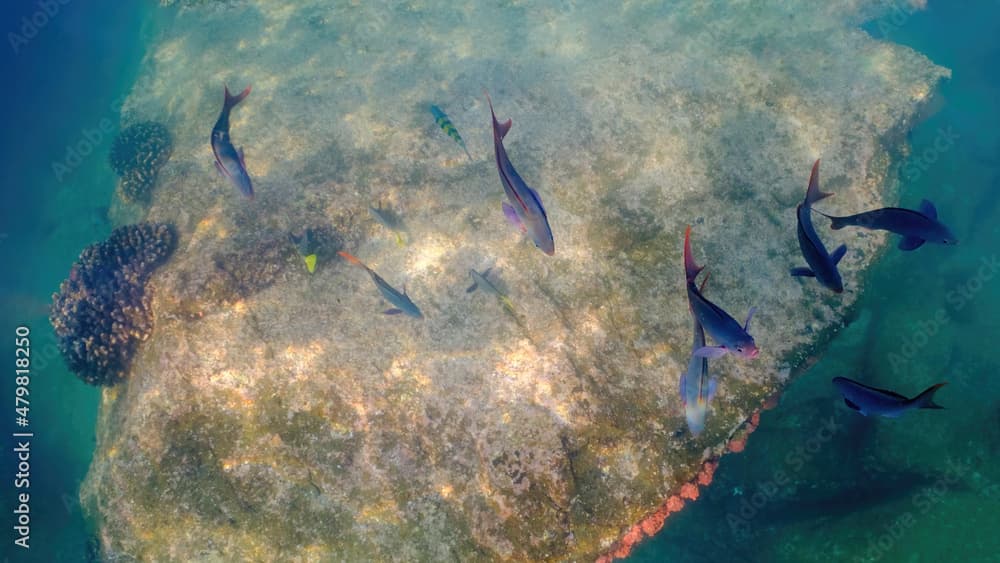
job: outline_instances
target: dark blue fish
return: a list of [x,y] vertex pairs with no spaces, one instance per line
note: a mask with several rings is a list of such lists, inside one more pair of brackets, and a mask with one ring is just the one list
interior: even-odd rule
[[[703,431],[708,411],[709,404],[714,397],[717,386],[717,378],[709,378],[708,371],[708,358],[696,356],[695,351],[705,347],[706,342],[704,329],[696,317],[692,314],[694,331],[692,353],[686,372],[681,374],[679,386],[681,398],[685,408],[685,415],[689,430],[695,437]],[[700,290],[702,293],[707,279],[707,274]]]
[[818,183],[819,160],[815,161],[810,178],[805,199],[797,208],[797,233],[801,251],[809,267],[801,267],[793,268],[790,272],[792,276],[801,276],[814,277],[824,286],[837,293],[843,293],[843,283],[837,265],[846,253],[846,245],[841,245],[830,255],[816,232],[812,223],[811,212],[811,205],[834,194],[821,192]]
[[401,292],[390,286],[387,282],[371,269],[357,258],[346,252],[340,251],[338,254],[353,264],[364,269],[369,275],[384,298],[391,303],[394,307],[383,312],[386,314],[391,315],[402,313],[417,319],[424,319],[420,310],[412,301],[408,296],[405,291]]
[[911,399],[892,391],[871,387],[843,377],[837,377],[832,380],[834,385],[843,396],[847,406],[866,416],[870,414],[884,417],[895,418],[912,409],[942,409],[943,407],[934,403],[933,398],[936,391],[947,383],[940,383],[933,385],[915,397]]
[[212,131],[211,144],[215,158],[215,165],[220,174],[231,182],[245,196],[252,200],[254,199],[253,187],[248,173],[246,169],[244,156],[242,148],[236,149],[230,140],[229,127],[229,116],[232,109],[249,95],[251,91],[251,86],[248,87],[238,95],[233,97],[225,86],[224,106]]
[[831,228],[835,230],[848,226],[854,226],[877,230],[885,230],[904,236],[897,248],[906,251],[914,250],[927,242],[945,245],[956,245],[958,241],[949,228],[937,220],[937,212],[934,204],[924,198],[921,203],[918,211],[894,207],[878,209],[843,217],[837,217],[818,212],[831,220]]
[[538,248],[548,255],[554,255],[554,241],[545,210],[537,193],[523,181],[510,162],[502,142],[512,124],[512,119],[501,124],[497,119],[488,93],[487,95],[491,111],[496,162],[503,187],[510,204],[502,203],[505,216],[527,233]]
[[690,309],[695,318],[718,345],[714,346],[703,346],[693,351],[693,355],[702,358],[717,358],[728,353],[733,353],[747,359],[755,358],[759,352],[752,337],[747,333],[755,308],[751,308],[745,322],[742,326],[730,315],[703,296],[696,285],[695,280],[703,268],[698,266],[693,260],[690,243],[691,226],[688,226],[685,234],[684,257],[687,291]]

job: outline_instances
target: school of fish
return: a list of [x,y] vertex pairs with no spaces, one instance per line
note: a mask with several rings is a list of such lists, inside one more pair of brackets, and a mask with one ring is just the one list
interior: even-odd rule
[[[816,160],[811,171],[804,200],[796,208],[796,233],[805,265],[789,269],[791,277],[815,279],[822,287],[840,295],[845,285],[837,267],[849,250],[843,243],[830,253],[812,223],[813,211],[829,219],[833,230],[851,227],[886,231],[903,236],[897,248],[911,252],[926,243],[953,245],[959,242],[952,231],[939,220],[936,208],[929,200],[923,200],[917,210],[893,207],[871,210],[847,216],[834,216],[813,208],[815,204],[833,195],[821,191],[819,185],[820,160]],[[696,265],[691,248],[691,229],[688,225],[684,236],[683,259],[686,289],[693,327],[693,343],[687,370],[679,377],[679,387],[688,428],[693,436],[702,433],[719,380],[709,375],[709,361],[729,354],[749,361],[759,356],[760,350],[748,330],[756,308],[751,308],[743,324],[704,296],[707,273],[700,287],[695,280],[705,267]],[[484,92],[490,110],[495,162],[506,201],[500,203],[505,218],[546,255],[555,255],[555,243],[547,212],[537,191],[526,183],[511,163],[503,142],[512,125],[512,120],[499,121],[488,93]],[[848,407],[861,414],[895,418],[910,410],[944,408],[933,402],[934,395],[945,383],[934,384],[913,398],[838,376],[832,382]],[[230,139],[229,113],[251,93],[249,86],[235,97],[225,88],[223,108],[212,131],[211,146],[219,174],[250,200],[254,200],[254,191],[242,148],[237,149]],[[380,294],[392,307],[383,312],[388,315],[402,314],[415,319],[424,319],[424,314],[404,289],[398,291],[362,261],[342,250],[339,255],[349,263],[367,272]],[[473,283],[467,293],[480,288],[496,297],[502,308],[519,321],[519,316],[511,300],[489,278],[490,268],[483,271],[469,269]],[[405,246],[401,217],[394,211],[379,206],[368,208],[373,219],[395,236],[398,246]],[[456,126],[439,106],[429,105],[434,122],[464,151],[470,161],[474,160]],[[290,237],[311,274],[315,271],[318,256],[309,231]]]

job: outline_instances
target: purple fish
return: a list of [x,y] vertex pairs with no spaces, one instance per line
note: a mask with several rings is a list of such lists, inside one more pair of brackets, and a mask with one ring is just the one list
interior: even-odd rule
[[811,218],[811,205],[834,194],[819,191],[818,183],[819,159],[813,165],[805,199],[797,208],[797,233],[801,251],[809,267],[799,267],[791,269],[791,276],[815,277],[824,286],[837,293],[843,293],[843,283],[837,265],[846,253],[846,245],[841,245],[830,255],[815,230]]
[[229,116],[232,109],[249,95],[251,91],[251,86],[249,86],[237,96],[232,95],[225,86],[225,96],[223,108],[212,131],[211,144],[215,158],[215,165],[220,174],[231,182],[245,196],[253,201],[254,195],[251,180],[247,171],[242,148],[236,149],[230,140],[229,129]]
[[691,226],[688,226],[685,234],[684,257],[687,291],[690,309],[695,318],[718,345],[714,346],[703,346],[694,350],[693,356],[703,358],[718,358],[730,352],[748,359],[756,358],[759,352],[752,337],[748,333],[750,321],[756,309],[751,307],[745,322],[742,326],[730,315],[704,297],[696,285],[696,278],[703,268],[698,266],[692,257],[690,241]]
[[527,233],[538,248],[548,255],[554,255],[554,241],[545,210],[536,191],[529,187],[518,174],[509,160],[502,142],[512,125],[512,120],[501,123],[497,120],[488,92],[487,97],[491,110],[496,163],[502,184],[509,203],[502,203],[505,216]]
[[848,226],[854,226],[877,230],[885,230],[905,237],[899,242],[898,249],[906,251],[915,250],[927,242],[945,245],[954,245],[959,242],[946,225],[937,220],[937,211],[932,202],[923,199],[918,211],[902,208],[883,208],[843,217],[836,217],[817,211],[831,220],[831,228],[835,230]]
[[868,386],[844,377],[837,377],[832,380],[834,385],[843,396],[846,406],[866,416],[870,414],[891,418],[895,418],[912,409],[942,409],[943,407],[933,402],[934,394],[947,383],[940,383],[933,385],[912,399],[891,391]]
[[[692,435],[697,436],[704,430],[705,422],[708,412],[709,405],[715,394],[717,383],[717,378],[709,378],[708,369],[708,359],[694,354],[698,350],[706,346],[704,328],[693,314],[693,339],[692,354],[686,372],[681,374],[679,385],[681,398],[685,408],[685,415],[688,427]],[[707,273],[699,291],[703,293],[708,277]]]

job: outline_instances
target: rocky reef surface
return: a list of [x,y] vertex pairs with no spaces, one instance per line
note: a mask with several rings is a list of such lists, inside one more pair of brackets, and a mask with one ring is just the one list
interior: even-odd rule
[[158,171],[169,158],[172,144],[170,133],[163,125],[155,122],[139,122],[125,128],[114,141],[109,154],[109,162],[112,168],[119,177],[118,194],[125,201],[131,203],[143,203],[148,201],[150,192],[155,184]]
[[[138,351],[126,382],[104,391],[95,456],[82,493],[108,557],[148,560],[585,560],[623,553],[710,481],[715,459],[763,401],[780,389],[848,318],[866,269],[886,240],[877,234],[819,229],[830,248],[846,241],[843,296],[787,275],[801,260],[795,234],[795,206],[803,197],[812,161],[822,156],[821,183],[841,211],[894,203],[893,154],[945,71],[906,47],[875,41],[857,27],[881,11],[881,1],[627,2],[614,8],[566,1],[457,4],[436,0],[401,3],[244,0],[163,11],[172,20],[150,54],[125,109],[164,123],[173,134],[173,155],[160,171],[146,219],[177,225],[179,250],[156,275],[156,331]],[[721,385],[705,430],[697,439],[687,434],[677,381],[688,360],[691,328],[681,266],[682,232],[694,224],[695,256],[713,272],[708,295],[739,318],[754,304],[758,359],[712,361]],[[504,222],[483,87],[491,92],[499,118],[515,120],[505,142],[512,162],[545,202],[555,238],[556,256],[546,257]],[[231,113],[232,140],[244,149],[257,200],[249,201],[216,175],[207,137],[222,105],[223,82],[235,90],[253,83],[253,93]],[[388,315],[367,274],[332,258],[340,247],[359,257],[422,307],[425,321]],[[518,312],[509,316],[495,299],[466,291],[469,269],[492,266]],[[327,234],[316,271],[309,275],[288,235],[307,227]],[[406,245],[376,222],[366,208],[382,201],[406,222]],[[469,146],[473,162],[436,126],[428,105],[443,107]]]

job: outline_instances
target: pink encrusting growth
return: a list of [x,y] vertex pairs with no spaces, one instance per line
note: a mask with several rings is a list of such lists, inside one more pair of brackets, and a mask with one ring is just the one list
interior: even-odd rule
[[[635,546],[646,537],[652,537],[662,529],[668,516],[680,511],[687,501],[696,501],[700,495],[700,487],[707,487],[712,481],[719,464],[719,457],[713,457],[703,462],[701,468],[692,480],[681,485],[677,493],[667,498],[657,510],[632,527],[604,554],[597,559],[596,563],[611,563],[615,560],[627,557]],[[773,407],[777,400],[777,393],[764,400],[761,407],[754,411],[750,417],[731,437],[726,447],[726,451],[735,453],[742,452],[746,446],[749,435],[757,429],[760,423],[760,412]]]

